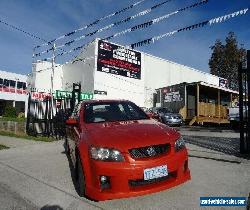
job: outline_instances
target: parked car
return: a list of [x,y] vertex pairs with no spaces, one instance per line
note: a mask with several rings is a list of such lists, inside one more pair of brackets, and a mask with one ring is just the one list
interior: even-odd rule
[[[239,108],[239,104],[235,104],[237,105],[233,107],[229,107],[228,110],[228,119],[230,122],[232,128],[238,128],[240,123],[240,117]],[[246,103],[248,103],[244,101],[243,104],[243,118],[246,118],[247,116],[248,108]]]
[[158,114],[161,120],[161,122],[170,126],[179,126],[183,124],[184,122],[182,117],[181,114],[177,113],[174,113],[171,109],[164,107],[155,107],[151,109],[154,113]]
[[109,100],[85,101],[76,106],[75,110],[72,115],[67,121],[66,151],[71,159],[75,170],[77,186],[79,195],[88,197],[94,200],[103,200],[142,195],[160,191],[183,183],[190,179],[190,171],[188,165],[188,156],[184,141],[180,134],[175,130],[161,123],[149,118],[140,108],[130,101]]
[[140,107],[149,117],[158,121],[160,121],[160,119],[159,115],[148,108],[144,107]]

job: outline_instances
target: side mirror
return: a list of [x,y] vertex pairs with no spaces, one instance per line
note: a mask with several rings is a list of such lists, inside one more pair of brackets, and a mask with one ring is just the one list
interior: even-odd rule
[[70,119],[66,120],[66,125],[73,126],[78,126],[79,123],[78,120],[72,118],[68,118]]
[[153,118],[153,114],[149,112],[146,113],[149,118]]

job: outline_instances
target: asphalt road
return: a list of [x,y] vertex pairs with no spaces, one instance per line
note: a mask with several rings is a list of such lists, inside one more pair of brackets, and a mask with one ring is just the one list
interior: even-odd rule
[[[63,142],[61,141],[50,143],[26,143],[19,145],[14,144],[17,141],[26,141],[19,139],[12,138],[14,147],[10,149],[0,151],[0,209],[3,210],[18,210],[30,209],[55,210],[106,209],[165,209],[216,209],[214,208],[199,207],[199,198],[202,196],[238,196],[247,197],[250,191],[250,161],[248,160],[226,154],[191,144],[187,145],[189,149],[190,156],[190,167],[192,176],[192,180],[180,186],[154,194],[126,199],[121,199],[102,202],[95,202],[79,197],[76,192],[73,184],[68,160],[64,152]],[[0,143],[4,142],[5,137],[0,137]],[[245,209],[243,208],[234,208],[230,207],[229,209]],[[8,141],[12,140],[8,137]]]

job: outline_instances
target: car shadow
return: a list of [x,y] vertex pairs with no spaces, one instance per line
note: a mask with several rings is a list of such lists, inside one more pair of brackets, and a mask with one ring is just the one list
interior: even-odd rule
[[[76,171],[71,158],[70,157],[65,151],[66,151],[66,143],[64,140],[64,146],[63,144],[64,150],[64,151],[60,153],[67,155],[66,156],[68,160],[69,167],[72,181],[76,192],[77,192],[78,196],[81,197],[80,195],[78,186],[76,178]],[[86,196],[83,197],[90,201],[97,202],[99,201],[95,200],[94,200]]]
[[215,139],[211,139],[211,137],[203,136],[184,136],[186,142],[197,146],[215,151],[229,155],[250,160],[250,154],[241,154],[240,151],[240,139],[236,138],[226,138],[216,137],[216,141]]
[[47,205],[43,206],[40,210],[63,210],[63,208],[57,205]]
[[76,175],[76,171],[73,164],[72,160],[68,154],[67,155],[66,148],[66,143],[65,140],[63,145],[64,149],[65,150],[61,153],[64,154],[65,154],[68,160],[69,167],[72,181],[75,189],[78,195],[79,195],[79,191],[77,185]]

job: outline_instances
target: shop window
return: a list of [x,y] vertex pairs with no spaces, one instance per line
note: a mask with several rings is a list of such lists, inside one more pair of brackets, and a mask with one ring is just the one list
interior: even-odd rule
[[9,87],[10,83],[10,80],[6,79],[4,79],[3,86],[8,87]]
[[16,81],[12,80],[10,80],[10,86],[11,88],[15,88],[16,84]]
[[17,82],[17,89],[23,89],[23,82]]
[[24,82],[17,82],[17,89],[24,89],[25,91],[26,87],[26,83]]
[[26,83],[23,83],[23,89],[26,90],[27,86],[26,88]]

